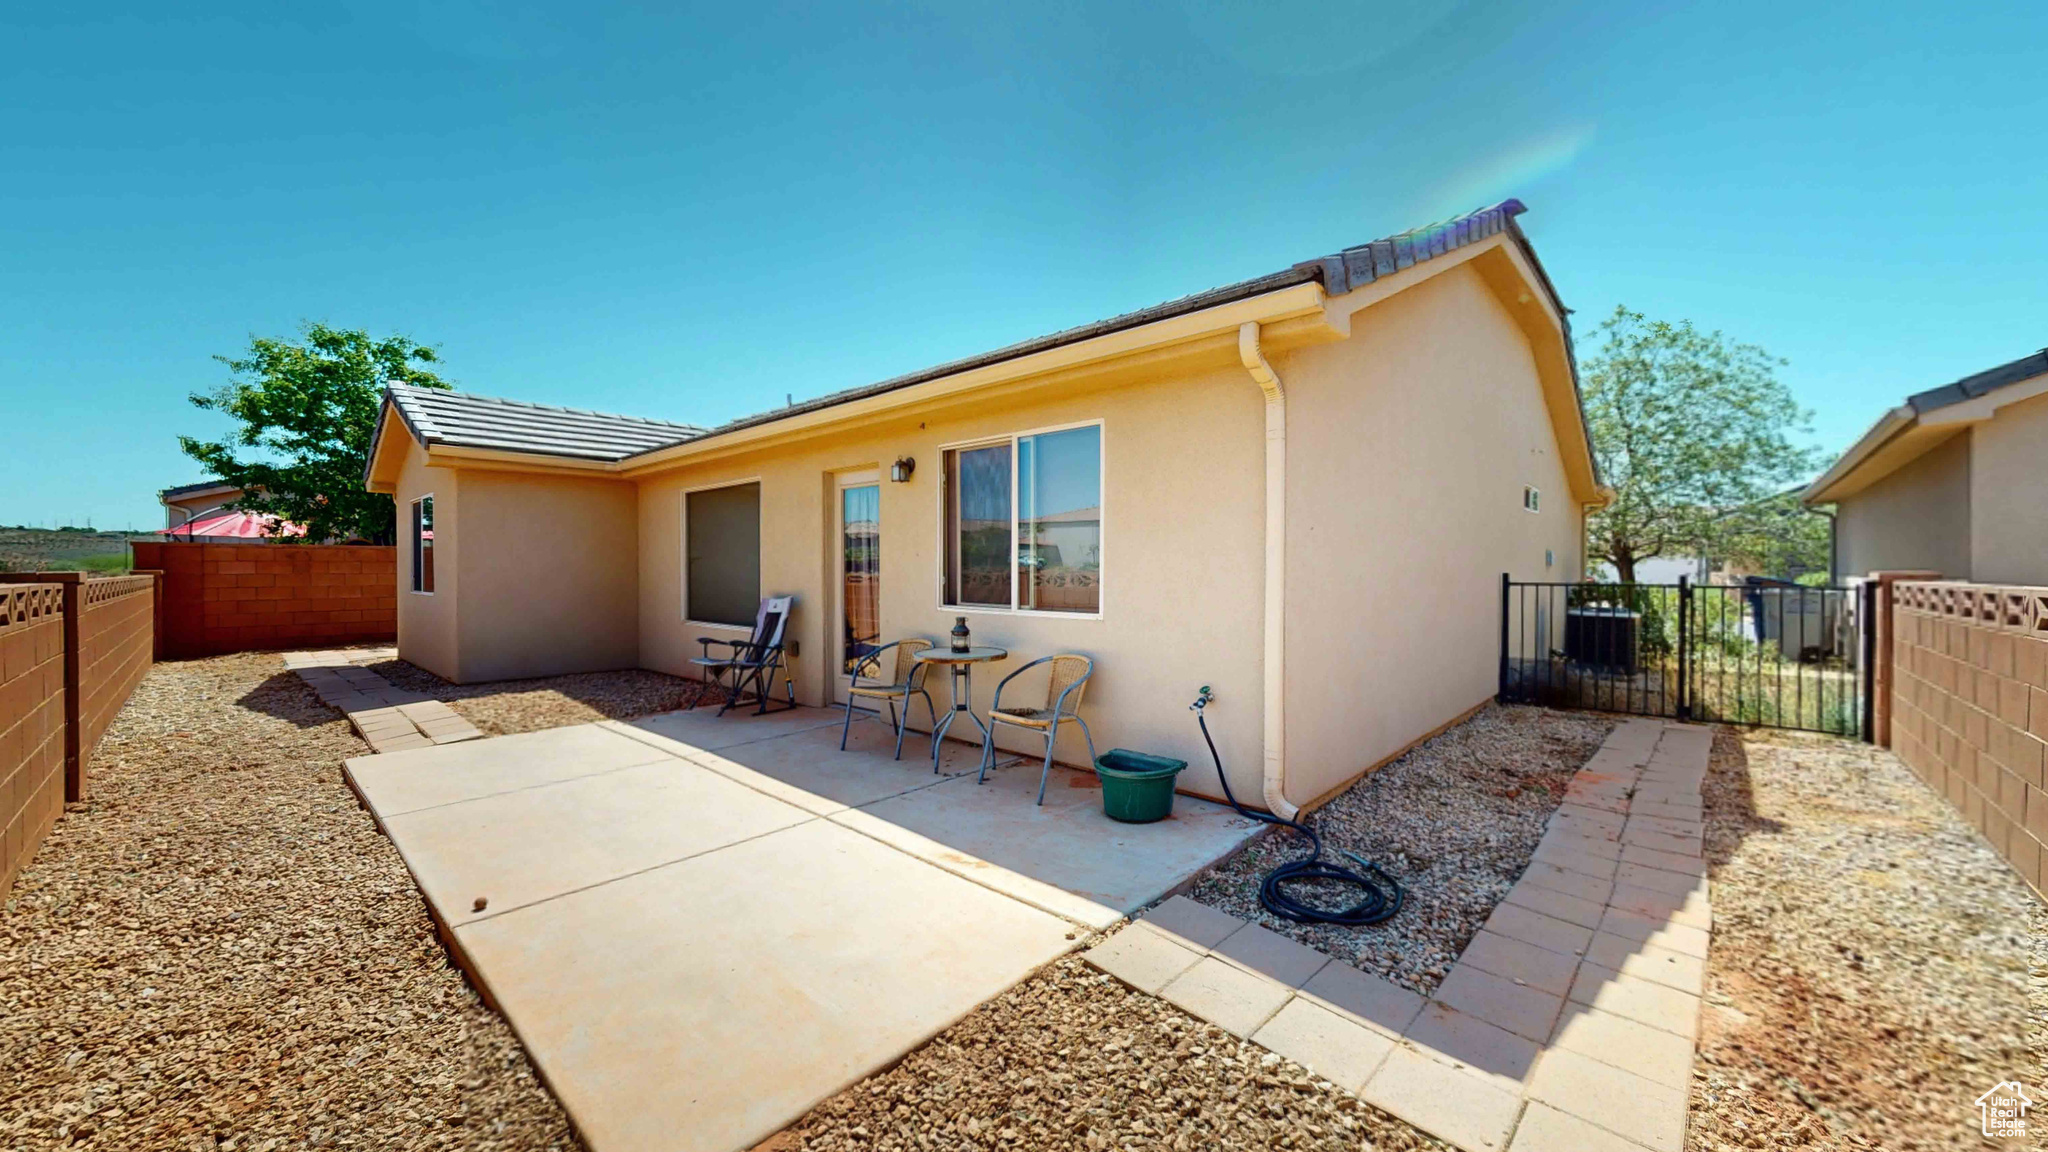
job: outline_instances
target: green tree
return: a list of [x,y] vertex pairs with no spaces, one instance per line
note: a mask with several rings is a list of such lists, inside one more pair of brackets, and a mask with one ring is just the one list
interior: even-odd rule
[[1827,577],[1830,560],[1831,519],[1804,507],[1796,491],[1781,493],[1735,510],[1721,518],[1713,559],[1725,561],[1753,572],[1789,578],[1802,577],[1815,572]]
[[435,350],[399,335],[374,340],[366,331],[337,329],[310,322],[303,327],[301,342],[255,336],[242,357],[214,357],[229,368],[234,379],[213,393],[193,393],[189,399],[198,408],[225,413],[240,427],[220,442],[179,436],[180,447],[213,477],[245,489],[235,507],[306,525],[308,539],[357,538],[387,544],[395,539],[395,513],[391,496],[364,491],[363,474],[385,387],[393,382],[440,389],[450,386],[424,366],[440,362]]
[[1583,397],[1593,440],[1615,500],[1588,522],[1589,554],[1611,563],[1622,581],[1634,581],[1636,565],[1654,556],[1724,556],[1757,521],[1742,511],[1776,496],[1815,467],[1815,453],[1791,439],[1808,428],[1811,414],[1798,406],[1774,370],[1785,363],[1757,346],[1733,342],[1718,332],[1700,333],[1689,321],[1671,325],[1619,307],[1599,328],[1605,339],[1598,353],[1583,360]]

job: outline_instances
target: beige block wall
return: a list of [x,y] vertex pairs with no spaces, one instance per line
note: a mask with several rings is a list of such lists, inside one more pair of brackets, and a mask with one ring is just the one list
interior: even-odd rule
[[[1493,695],[1497,687],[1499,575],[1510,571],[1517,579],[1567,581],[1579,576],[1583,517],[1568,490],[1533,357],[1523,333],[1476,271],[1468,266],[1441,275],[1353,316],[1351,339],[1299,351],[1278,365],[1289,395],[1287,794],[1296,804],[1310,801]],[[1540,489],[1540,512],[1523,509],[1523,486]]]
[[1973,461],[1972,433],[1965,430],[1902,468],[1842,501],[1837,509],[1835,577],[1862,576],[1875,571],[1921,569],[1940,572],[1954,579],[1972,579]]
[[467,470],[461,476],[459,510],[451,514],[436,506],[437,547],[442,524],[453,525],[471,546],[452,557],[437,557],[437,584],[448,569],[458,572],[463,604],[456,626],[460,655],[458,681],[464,683],[633,668],[639,664],[638,606],[639,552],[637,486],[624,481]]
[[[965,611],[976,641],[1010,648],[1011,661],[975,670],[975,707],[986,708],[996,681],[1032,657],[1078,651],[1098,661],[1085,709],[1099,751],[1123,745],[1187,759],[1183,787],[1202,794],[1220,794],[1187,704],[1205,682],[1221,695],[1211,721],[1234,788],[1254,804],[1260,795],[1263,508],[1263,412],[1261,395],[1225,344],[1217,341],[1173,363],[1015,394],[982,395],[890,423],[838,431],[792,447],[699,464],[643,482],[640,501],[640,657],[646,667],[690,676],[697,636],[739,637],[744,631],[683,620],[683,494],[690,489],[758,479],[762,486],[762,594],[796,594],[792,634],[801,644],[796,679],[801,701],[826,702],[835,658],[830,629],[833,618],[835,473],[887,466],[901,455],[917,460],[909,483],[881,483],[881,629],[885,641],[918,635],[942,642],[959,611],[939,606],[941,446],[982,437],[1100,419],[1105,446],[1102,618]],[[1081,733],[1063,730],[1058,758],[1079,765],[1087,760]],[[929,685],[942,710],[949,700],[944,676],[933,675]]]
[[2048,394],[2000,408],[1992,419],[1972,427],[1970,479],[1971,565],[1967,578],[1988,583],[2032,585],[2048,585]]
[[64,589],[54,584],[14,584],[0,587],[0,901],[4,901],[14,880],[63,811],[66,792],[66,737]]
[[[458,642],[459,564],[461,534],[458,472],[448,468],[428,466],[423,448],[409,440],[394,495],[398,525],[396,579],[398,648],[403,659],[453,682],[462,682],[461,652]],[[431,594],[414,592],[411,528],[411,502],[425,495],[435,497],[435,591]],[[507,553],[522,550],[506,548],[490,551]]]
[[1901,760],[1964,816],[2038,893],[2048,896],[2048,588],[1903,582],[1893,586],[1891,744]]

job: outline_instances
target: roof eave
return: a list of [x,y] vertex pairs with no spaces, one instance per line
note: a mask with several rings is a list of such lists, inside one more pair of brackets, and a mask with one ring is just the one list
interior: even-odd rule
[[619,464],[624,475],[636,477],[676,467],[699,456],[806,432],[824,425],[863,419],[959,393],[1039,376],[1047,376],[1194,341],[1222,333],[1234,333],[1243,322],[1273,323],[1298,320],[1327,325],[1326,295],[1317,281],[1304,282],[1133,327],[1118,328],[1097,336],[951,372],[889,385],[829,403],[804,406],[754,420],[725,426],[681,442],[626,457]]

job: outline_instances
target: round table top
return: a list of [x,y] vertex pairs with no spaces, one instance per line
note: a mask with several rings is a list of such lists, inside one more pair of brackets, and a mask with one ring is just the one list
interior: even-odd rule
[[1006,649],[992,646],[973,646],[965,652],[955,652],[946,647],[935,647],[915,653],[915,659],[936,664],[953,664],[994,661],[1007,658],[1009,654]]

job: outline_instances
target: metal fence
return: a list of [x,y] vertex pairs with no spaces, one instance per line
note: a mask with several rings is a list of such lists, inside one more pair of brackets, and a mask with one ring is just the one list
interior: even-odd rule
[[1741,584],[1550,583],[1514,581],[1504,574],[1501,587],[1499,697],[1502,701],[1813,731],[1869,739],[1871,644],[1867,587],[1807,586],[1752,578]]

